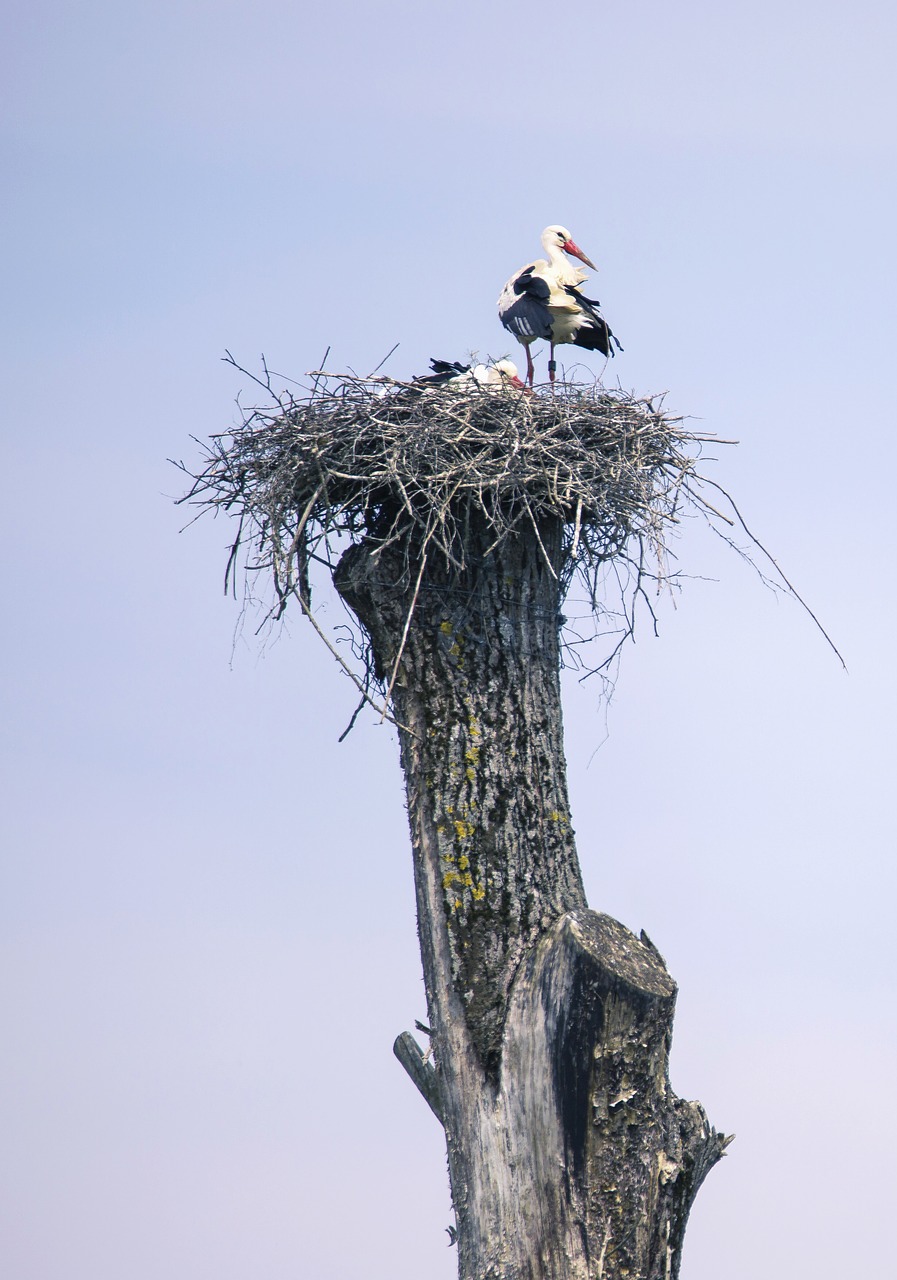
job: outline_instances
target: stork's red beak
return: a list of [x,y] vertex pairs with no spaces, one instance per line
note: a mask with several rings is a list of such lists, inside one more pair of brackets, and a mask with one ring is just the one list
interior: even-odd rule
[[585,254],[575,243],[572,239],[566,242],[563,246],[564,251],[580,260],[593,270],[598,270],[589,258]]
[[510,375],[508,378],[509,384],[515,388],[521,389],[525,389],[525,383],[516,375]]

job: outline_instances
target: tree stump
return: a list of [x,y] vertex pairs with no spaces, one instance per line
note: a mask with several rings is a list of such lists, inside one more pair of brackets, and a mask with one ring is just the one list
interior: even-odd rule
[[687,1216],[698,1186],[730,1140],[712,1128],[699,1104],[682,1101],[671,1092],[667,1071],[676,988],[657,949],[608,917],[588,910],[574,842],[566,783],[560,692],[559,614],[565,553],[561,518],[542,519],[497,543],[481,508],[455,512],[464,548],[458,558],[427,557],[420,542],[358,542],[343,555],[333,581],[368,633],[381,677],[390,682],[407,790],[420,940],[435,1063],[428,1062],[407,1032],[396,1042],[397,1053],[445,1129],[462,1280],[676,1280]]

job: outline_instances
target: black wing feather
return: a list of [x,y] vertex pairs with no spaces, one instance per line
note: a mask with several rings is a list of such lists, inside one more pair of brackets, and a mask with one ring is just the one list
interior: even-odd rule
[[414,382],[433,386],[439,386],[447,383],[469,371],[470,367],[458,361],[452,362],[431,358],[430,365],[432,373],[425,375],[419,375],[414,378]]
[[582,309],[586,317],[585,322],[578,330],[573,340],[573,344],[589,350],[597,350],[607,357],[613,357],[616,353],[613,345],[622,352],[622,346],[599,311],[600,303],[596,300],[588,299],[577,290],[575,286],[566,286],[566,290],[576,301]]
[[513,291],[517,299],[501,311],[500,318],[504,326],[519,338],[550,340],[552,332],[552,319],[548,304],[550,289],[548,283],[540,277],[534,275],[531,267],[520,273],[513,283]]

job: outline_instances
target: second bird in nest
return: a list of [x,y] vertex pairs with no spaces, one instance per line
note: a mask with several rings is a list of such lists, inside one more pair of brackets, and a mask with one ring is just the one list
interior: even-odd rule
[[488,365],[480,363],[473,366],[435,359],[430,359],[431,374],[415,376],[414,383],[424,388],[449,387],[454,390],[465,391],[477,389],[490,390],[503,390],[509,388],[522,389],[524,385],[518,375],[517,365],[508,360],[500,360]]

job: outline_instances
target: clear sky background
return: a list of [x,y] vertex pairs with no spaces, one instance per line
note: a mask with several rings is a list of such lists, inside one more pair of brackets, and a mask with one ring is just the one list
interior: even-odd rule
[[609,709],[594,685],[567,681],[565,711],[573,813],[590,904],[653,936],[681,987],[671,1081],[737,1140],[698,1196],[687,1236],[682,1280],[878,1276],[888,1267],[894,1194],[894,548],[895,12],[884,0],[632,3],[325,4],[12,1],[2,35],[4,600],[2,974],[0,1269],[9,1280],[445,1280],[456,1274],[443,1146],[437,1124],[390,1053],[393,1037],[424,1014],[401,779],[393,732],[367,717],[340,747],[355,693],[300,618],[263,646],[220,590],[230,528],[210,520],[182,534],[181,481],[165,458],[198,456],[189,438],[228,428],[244,381],[218,361],[225,350],[301,378],[331,345],[330,366],[369,370],[399,341],[388,371],[406,377],[437,357],[507,352],[494,304],[506,276],[537,254],[541,227],[560,220],[600,267],[594,289],[626,349],[604,378],[652,394],[740,447],[721,451],[716,473],[834,637],[850,668],[846,675],[808,618],[694,524],[676,548],[693,581],[626,653]]

